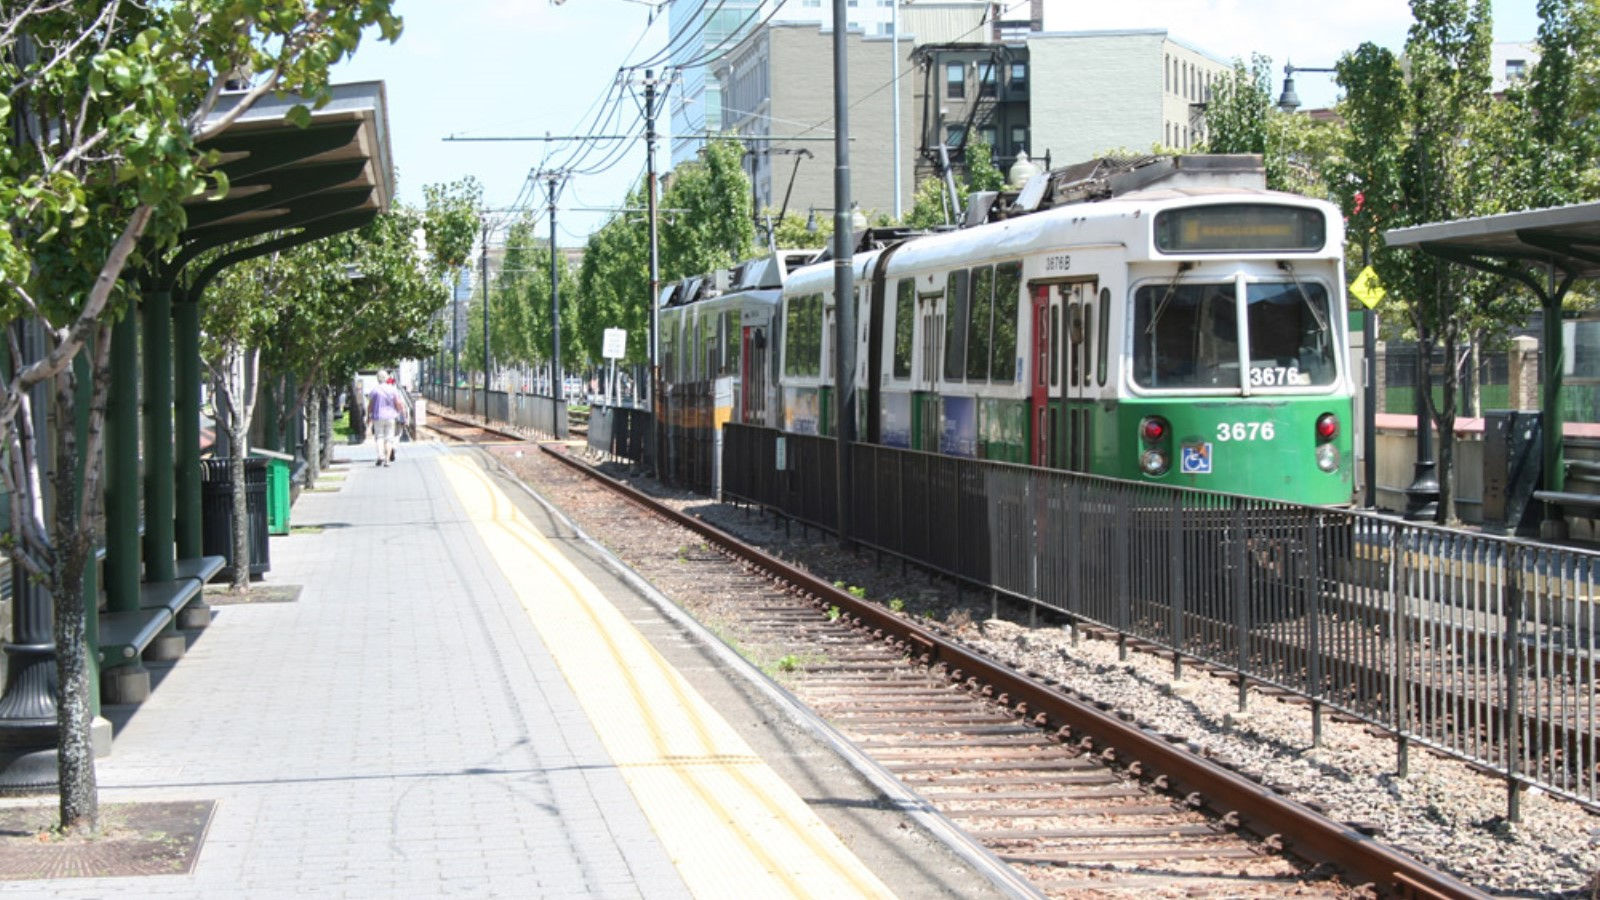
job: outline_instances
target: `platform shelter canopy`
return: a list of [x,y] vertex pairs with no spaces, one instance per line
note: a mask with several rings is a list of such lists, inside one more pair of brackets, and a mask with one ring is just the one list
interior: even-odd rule
[[[1565,492],[1564,432],[1560,400],[1563,376],[1564,338],[1560,325],[1562,301],[1576,281],[1600,277],[1600,201],[1418,225],[1384,232],[1384,240],[1389,247],[1418,249],[1437,257],[1484,271],[1516,279],[1538,297],[1543,310],[1542,397],[1541,418],[1545,438],[1542,448],[1542,490],[1534,495],[1546,503],[1546,523],[1556,525],[1561,504],[1589,503],[1591,499]],[[1559,534],[1560,527],[1546,528],[1547,535]]]
[[[226,195],[194,198],[185,204],[188,217],[178,266],[206,250],[266,235],[299,236],[299,242],[362,226],[390,205],[395,191],[383,81],[333,85],[331,102],[311,112],[309,123],[303,126],[291,120],[291,110],[304,101],[293,96],[264,96],[223,132],[200,146],[221,153],[219,169],[229,177]],[[224,93],[212,115],[213,120],[225,116],[244,94]]]
[[1489,271],[1499,271],[1516,263],[1527,263],[1543,268],[1547,267],[1574,278],[1600,278],[1600,201],[1419,225],[1384,232],[1385,243],[1392,247],[1415,247],[1430,254]]

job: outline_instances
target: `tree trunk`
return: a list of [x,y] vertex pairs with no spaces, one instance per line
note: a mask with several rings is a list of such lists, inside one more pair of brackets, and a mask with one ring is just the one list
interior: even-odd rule
[[310,402],[303,405],[306,436],[304,455],[306,462],[306,487],[313,486],[320,475],[322,442],[321,435],[322,416],[321,414],[320,389],[313,389]]
[[1447,523],[1456,519],[1453,503],[1453,489],[1454,424],[1456,419],[1456,396],[1459,386],[1459,369],[1455,364],[1459,342],[1456,329],[1447,327],[1441,337],[1446,364],[1441,386],[1441,400],[1435,412],[1438,429],[1439,451],[1439,462],[1437,471],[1440,493],[1436,522]]
[[245,459],[246,442],[243,429],[236,420],[229,423],[230,454],[229,467],[233,496],[231,522],[234,564],[231,590],[236,593],[248,592],[249,585],[250,555],[250,542]]
[[79,448],[77,441],[75,381],[70,367],[55,377],[57,416],[53,523],[55,551],[49,585],[53,606],[53,631],[59,695],[57,699],[58,779],[60,824],[65,833],[90,834],[99,828],[97,787],[92,742],[92,715],[87,616],[84,594],[84,575],[94,538],[93,523],[81,519]]
[[321,390],[321,401],[320,405],[322,442],[319,457],[322,468],[332,465],[333,441],[333,432],[332,423],[333,419],[334,395],[332,387],[325,385]]

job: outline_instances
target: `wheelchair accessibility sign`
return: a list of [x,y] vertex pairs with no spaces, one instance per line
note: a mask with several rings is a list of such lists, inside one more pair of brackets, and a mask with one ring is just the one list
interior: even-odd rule
[[1212,444],[1208,442],[1182,444],[1180,459],[1180,473],[1185,474],[1212,474]]

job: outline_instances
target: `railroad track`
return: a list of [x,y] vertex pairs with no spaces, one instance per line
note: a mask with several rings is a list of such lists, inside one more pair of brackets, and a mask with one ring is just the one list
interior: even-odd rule
[[428,412],[428,424],[423,428],[438,435],[444,440],[459,443],[488,443],[523,442],[528,439],[520,435],[449,413],[442,413],[431,407]]
[[1192,896],[1349,896],[1365,885],[1396,896],[1481,897],[1477,891],[1190,751],[1179,738],[1123,719],[1041,676],[1011,670],[929,629],[852,595],[653,500],[556,451],[549,454],[668,521],[693,531],[742,572],[749,587],[740,622],[750,638],[798,648],[791,679],[794,692],[859,747],[1048,895],[1156,893]]

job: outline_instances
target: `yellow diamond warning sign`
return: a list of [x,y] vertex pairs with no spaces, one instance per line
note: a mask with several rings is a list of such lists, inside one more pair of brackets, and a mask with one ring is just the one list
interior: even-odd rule
[[1357,298],[1369,309],[1374,308],[1383,298],[1386,294],[1373,267],[1368,265],[1358,274],[1349,286],[1349,294]]

